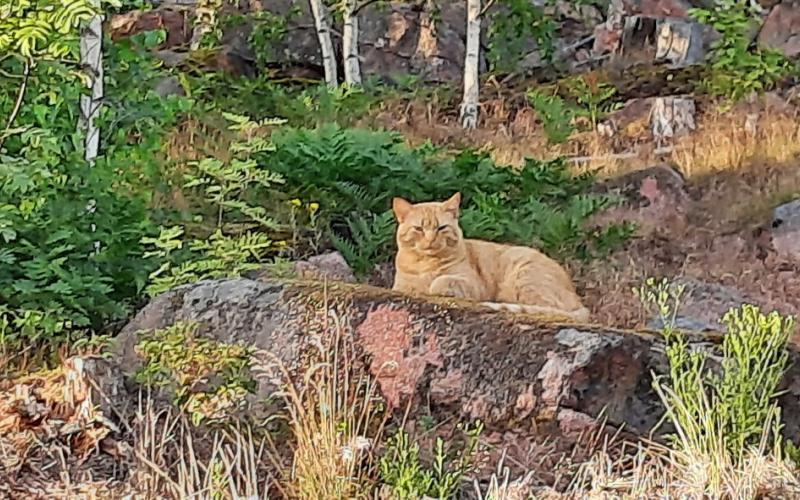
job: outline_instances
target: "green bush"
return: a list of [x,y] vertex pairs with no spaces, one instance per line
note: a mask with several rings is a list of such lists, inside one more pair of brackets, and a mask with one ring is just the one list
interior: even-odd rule
[[590,175],[572,175],[563,160],[543,161],[528,159],[523,167],[518,169],[496,165],[487,154],[467,150],[453,157],[445,155],[429,145],[413,148],[406,147],[400,134],[343,128],[332,124],[315,129],[284,128],[276,131],[272,138],[276,150],[259,156],[260,164],[281,175],[285,181],[283,188],[288,196],[319,202],[333,232],[333,242],[363,274],[374,264],[390,259],[393,248],[394,221],[389,211],[392,197],[401,196],[413,201],[443,200],[460,190],[463,196],[462,226],[466,236],[525,245],[534,245],[554,254],[587,256],[604,251],[623,240],[630,232],[629,226],[613,226],[599,230],[584,228],[586,218],[613,202],[613,198],[585,193],[593,180]]
[[437,438],[431,453],[433,459],[430,467],[426,467],[420,459],[420,448],[418,443],[412,441],[408,434],[401,430],[388,440],[386,451],[380,460],[380,480],[391,489],[392,497],[402,500],[418,500],[424,498],[446,499],[457,498],[464,476],[474,469],[474,462],[479,446],[479,440],[484,425],[478,421],[474,426],[458,424],[458,428],[464,433],[465,441],[462,448],[456,452],[453,446],[447,446],[442,438]]
[[[84,91],[82,82],[74,76],[75,65],[44,58],[31,67],[25,94],[12,128],[4,133],[0,158],[0,288],[0,302],[16,317],[24,317],[27,310],[48,318],[57,318],[68,327],[89,327],[97,329],[126,316],[130,306],[144,286],[150,270],[140,239],[157,231],[147,205],[157,186],[161,162],[158,156],[164,131],[190,103],[179,98],[162,99],[151,90],[159,76],[156,65],[141,54],[142,37],[124,44],[107,44],[106,102],[98,122],[102,132],[100,154],[93,166],[83,159],[83,134],[77,131],[79,98]],[[3,75],[0,93],[0,116],[8,117],[17,99],[20,80]],[[0,62],[5,75],[20,74],[24,61],[13,56]],[[29,330],[19,329],[18,336],[30,336]],[[59,329],[49,329],[55,335]]]
[[[636,292],[647,308],[654,309],[661,318],[670,370],[669,376],[655,376],[654,386],[667,409],[667,416],[675,426],[674,449],[682,451],[684,457],[691,457],[710,464],[734,463],[741,464],[749,452],[769,442],[768,437],[780,441],[780,413],[777,405],[778,387],[790,363],[786,347],[794,326],[793,317],[783,317],[776,312],[764,315],[757,306],[747,305],[732,309],[722,318],[728,330],[722,342],[721,359],[718,368],[711,368],[708,353],[692,349],[686,336],[674,327],[683,289],[664,280],[657,282],[651,278]],[[709,478],[721,479],[715,475],[719,470],[709,470]]]
[[751,31],[757,27],[759,17],[751,2],[747,0],[715,0],[711,8],[691,8],[689,14],[700,22],[711,26],[722,35],[712,48],[711,76],[703,82],[708,92],[736,101],[754,91],[761,91],[769,88],[792,71],[791,62],[778,51],[752,47]]

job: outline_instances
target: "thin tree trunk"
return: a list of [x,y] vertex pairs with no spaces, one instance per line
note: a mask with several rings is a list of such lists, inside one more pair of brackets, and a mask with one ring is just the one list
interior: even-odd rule
[[[102,46],[102,14],[96,14],[81,33],[80,43],[81,65],[88,77],[90,94],[81,96],[80,104],[81,112],[79,125],[86,131],[85,146],[85,160],[93,162],[97,156],[99,149],[99,130],[94,123],[104,96],[103,81]],[[95,1],[94,6],[99,9],[99,2]]]
[[464,69],[464,93],[460,111],[460,119],[463,128],[474,129],[477,125],[479,109],[479,66],[481,21],[480,17],[481,5],[481,0],[467,0],[467,18],[466,45]]
[[343,33],[343,50],[345,78],[346,83],[352,85],[361,85],[362,82],[358,48],[359,32],[358,15],[356,11],[356,0],[345,0],[343,11],[344,24]]
[[[85,130],[85,159],[93,166],[99,151],[100,130],[95,123],[104,95],[102,53],[102,24],[103,18],[99,0],[93,0],[93,6],[98,12],[82,31],[80,41],[81,65],[88,77],[90,91],[88,95],[82,95],[80,102],[80,121],[78,126]],[[87,205],[88,212],[91,218],[96,210],[96,201],[92,198]],[[95,240],[93,250],[98,253],[100,246],[100,242]],[[97,228],[93,221],[90,225],[92,233]]]
[[337,86],[338,82],[336,64],[332,41],[331,40],[329,23],[328,18],[328,11],[322,0],[309,0],[310,5],[315,21],[316,30],[319,41],[326,82],[329,86],[333,87]]

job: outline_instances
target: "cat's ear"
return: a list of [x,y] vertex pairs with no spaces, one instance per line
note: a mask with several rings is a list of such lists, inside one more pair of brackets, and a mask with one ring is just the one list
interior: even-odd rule
[[461,199],[461,193],[457,192],[451,197],[449,199],[442,203],[442,207],[447,211],[453,213],[456,218],[459,214],[459,210]]
[[392,205],[396,218],[399,223],[403,223],[408,214],[412,208],[412,204],[404,199],[399,197],[395,197],[392,201]]

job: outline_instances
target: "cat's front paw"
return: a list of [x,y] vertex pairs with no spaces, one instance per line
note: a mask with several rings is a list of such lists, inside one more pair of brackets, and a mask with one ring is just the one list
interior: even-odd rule
[[467,299],[472,298],[471,288],[468,282],[463,278],[455,276],[448,276],[446,275],[435,278],[430,286],[429,292],[431,295],[444,296]]

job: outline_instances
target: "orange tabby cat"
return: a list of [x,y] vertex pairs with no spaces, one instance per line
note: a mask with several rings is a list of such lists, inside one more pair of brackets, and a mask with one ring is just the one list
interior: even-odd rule
[[564,316],[579,321],[587,321],[590,313],[583,305],[567,272],[556,262],[535,249],[464,238],[458,223],[461,194],[457,193],[446,201],[412,204],[401,198],[393,198],[393,209],[399,224],[396,237],[398,248],[396,259],[396,274],[393,289],[397,291],[456,297],[479,301],[493,309]]

